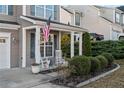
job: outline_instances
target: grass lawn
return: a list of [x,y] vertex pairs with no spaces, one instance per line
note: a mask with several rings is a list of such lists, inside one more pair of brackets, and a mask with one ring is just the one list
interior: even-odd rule
[[85,88],[123,88],[124,86],[124,59],[122,60],[116,60],[115,62],[119,64],[121,66],[120,69],[115,72],[114,72],[111,74],[103,78],[101,78],[101,79],[89,84],[85,86],[82,87]]

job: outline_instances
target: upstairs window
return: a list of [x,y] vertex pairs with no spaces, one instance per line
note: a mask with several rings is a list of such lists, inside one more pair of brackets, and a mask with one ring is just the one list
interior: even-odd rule
[[7,11],[7,6],[5,5],[0,5],[0,14],[9,14],[7,13],[8,9]]
[[13,6],[11,5],[0,5],[0,14],[11,15],[13,15]]
[[52,5],[46,5],[46,18],[49,18],[51,15],[53,20],[54,18],[54,6]]
[[120,15],[121,14],[117,13],[115,15],[115,21],[116,23],[120,23]]
[[56,15],[57,17],[57,11],[56,13],[57,9],[56,10],[57,7],[53,5],[31,5],[31,15],[43,18],[47,18],[47,19],[51,16],[53,17],[50,19],[56,20],[57,19]]
[[80,26],[80,13],[76,12],[75,15],[75,25]]
[[35,8],[35,15],[39,17],[44,17],[44,6],[42,5],[36,5]]

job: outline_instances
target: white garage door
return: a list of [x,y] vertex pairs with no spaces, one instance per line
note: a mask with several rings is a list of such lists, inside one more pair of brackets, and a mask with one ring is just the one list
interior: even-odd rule
[[0,37],[0,69],[10,68],[10,62],[9,55],[10,57],[9,52],[9,38],[5,37]]

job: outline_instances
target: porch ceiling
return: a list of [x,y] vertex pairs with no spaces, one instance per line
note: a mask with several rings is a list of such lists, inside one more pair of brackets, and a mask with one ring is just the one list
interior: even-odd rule
[[[54,30],[64,31],[71,32],[71,31],[78,32],[88,32],[88,30],[87,29],[76,26],[66,24],[55,21],[51,21],[51,29]],[[22,16],[21,18],[30,22],[31,22],[36,25],[40,25],[41,27],[44,26],[47,20],[46,19],[36,18],[38,17],[26,16]]]

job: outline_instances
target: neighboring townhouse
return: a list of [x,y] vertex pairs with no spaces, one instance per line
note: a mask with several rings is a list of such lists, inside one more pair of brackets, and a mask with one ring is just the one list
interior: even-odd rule
[[95,33],[101,35],[105,36],[104,37],[104,40],[117,40],[117,36],[119,33],[123,33],[123,26],[122,28],[123,20],[122,22],[123,18],[123,11],[120,10],[116,8],[109,8],[100,6],[84,5],[68,5],[70,6],[65,6],[66,9],[71,10],[73,11],[73,15],[76,16],[72,18],[74,18],[74,25],[78,25],[76,26],[87,28],[90,33]]
[[[61,36],[64,34],[70,34],[71,39],[70,44],[71,49],[70,50],[71,57],[75,56],[74,55],[74,34],[77,33],[80,35],[79,41],[79,55],[82,55],[82,34],[88,30],[83,28],[75,26],[70,23],[63,23],[60,21],[65,21],[60,19],[61,18],[64,16],[67,17],[63,14],[61,14],[61,6],[53,5],[22,5],[24,6],[18,5],[13,5],[15,6],[9,5],[0,5],[0,69],[3,69],[15,67],[24,67],[31,66],[32,63],[41,63],[42,61],[42,59],[46,58],[50,60],[50,65],[55,65],[56,59],[55,61],[56,54],[56,50],[61,50]],[[51,15],[52,15],[50,27],[50,34],[48,42],[45,42],[43,38],[43,34],[42,29],[46,24],[46,23]]]

